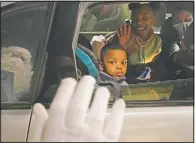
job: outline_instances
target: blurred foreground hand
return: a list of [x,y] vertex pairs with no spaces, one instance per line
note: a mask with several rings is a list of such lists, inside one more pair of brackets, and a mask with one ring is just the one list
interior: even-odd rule
[[58,89],[54,99],[50,106],[50,110],[46,110],[42,104],[38,103],[34,105],[33,113],[33,117],[30,129],[30,133],[29,141],[42,142],[87,142],[91,141],[98,142],[113,142],[118,141],[123,124],[125,104],[122,99],[117,100],[114,104],[111,114],[105,120],[110,93],[106,87],[100,87],[96,90],[94,99],[90,109],[88,108],[94,91],[95,79],[89,76],[85,76],[77,83],[76,79],[69,78],[63,79]]

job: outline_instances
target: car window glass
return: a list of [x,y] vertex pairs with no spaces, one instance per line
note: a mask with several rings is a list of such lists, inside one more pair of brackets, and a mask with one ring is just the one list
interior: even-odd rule
[[[47,3],[33,3],[36,5],[30,5],[29,6],[27,2],[24,7],[19,7],[20,5],[15,4],[15,10],[10,7],[10,11],[2,13],[1,18],[1,73],[3,73],[5,78],[1,78],[2,86],[4,94],[0,96],[7,95],[1,102],[13,102],[26,101],[30,101],[29,92],[31,85],[31,81],[33,74],[34,66],[36,58],[37,52],[38,47],[41,40],[42,35],[45,23],[45,21],[48,5]],[[13,94],[11,95],[10,91],[13,91]]]
[[[95,6],[91,8],[84,14],[83,19],[81,25],[81,29],[80,31],[81,33],[99,31],[97,32],[105,33],[109,32],[114,31],[122,24],[124,24],[127,19],[131,21],[131,10],[129,10],[128,3],[120,3],[116,4],[112,3],[114,4],[100,4]],[[166,15],[166,18],[170,17],[170,13],[164,14],[166,8],[164,8],[164,3],[161,3],[161,10],[154,12],[158,15],[155,15],[157,18]],[[161,25],[159,26],[154,26],[154,32],[159,34]],[[162,20],[159,21],[162,25],[164,20],[160,19]],[[158,25],[160,24],[156,24],[154,25]]]
[[[121,60],[121,66],[127,64],[127,71],[121,81],[125,81],[128,83],[120,82],[120,87],[115,89],[110,89],[113,95],[114,94],[121,92],[124,99],[128,101],[137,101],[170,100],[192,100],[193,90],[192,86],[193,84],[193,70],[187,66],[180,63],[176,63],[173,59],[173,54],[181,49],[180,44],[183,41],[175,41],[171,44],[167,46],[168,41],[164,39],[161,32],[164,30],[164,25],[167,24],[173,15],[173,13],[177,11],[177,8],[174,8],[174,3],[165,2],[167,3],[159,3],[159,9],[154,10],[156,19],[154,21],[154,25],[152,29],[155,34],[156,40],[153,41],[153,45],[147,43],[150,47],[154,47],[153,50],[144,45],[145,49],[134,54],[127,54],[127,59],[124,61],[125,53],[118,50],[115,55],[113,50],[112,54]],[[107,84],[106,82],[110,82],[117,79],[111,73],[112,69],[111,65],[116,65],[120,62],[115,59],[117,58],[108,59],[108,63],[103,63],[101,56],[101,51],[105,44],[109,42],[109,37],[112,37],[117,29],[121,24],[124,24],[126,19],[133,20],[130,19],[132,12],[129,8],[127,3],[101,3],[88,7],[87,12],[83,15],[77,49],[75,53],[77,60],[77,66],[81,72],[82,75],[90,75],[96,78],[98,84],[114,85],[111,83]],[[132,64],[134,60],[141,58],[140,53],[144,54],[144,52],[154,54],[156,54],[149,63],[144,57],[143,63]],[[191,53],[188,60],[192,60],[192,51],[187,51]],[[122,75],[122,70],[115,74],[118,76]],[[169,52],[164,55],[168,47],[170,47]],[[106,80],[99,82],[101,78],[100,75]],[[174,28],[174,25],[169,25],[168,28]],[[140,44],[139,38],[138,37],[137,43]],[[191,11],[188,7],[183,8]],[[184,52],[185,56],[188,55],[187,52]],[[182,57],[178,60],[184,60]],[[106,64],[110,64],[109,68]],[[151,76],[153,78],[146,79]],[[188,92],[188,96],[184,94]],[[171,32],[167,37],[172,34]],[[153,51],[157,48],[156,52]],[[168,4],[168,10],[166,7]],[[189,12],[193,15],[193,12]],[[130,58],[131,62],[128,62]],[[181,88],[183,86],[186,88]]]
[[99,4],[99,5],[92,7],[83,17],[81,28],[81,32],[85,32],[86,31],[90,32],[95,31],[102,31],[107,32],[116,30],[116,29],[119,25],[124,23],[125,19],[129,19],[129,15],[130,11],[128,9],[128,5],[126,4]]

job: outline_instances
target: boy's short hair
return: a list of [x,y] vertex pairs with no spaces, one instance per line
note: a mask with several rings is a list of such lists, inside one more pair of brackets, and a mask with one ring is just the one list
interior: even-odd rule
[[104,56],[108,50],[119,50],[117,49],[125,51],[122,45],[121,45],[117,43],[107,43],[109,44],[105,44],[101,50],[100,60],[103,62]]

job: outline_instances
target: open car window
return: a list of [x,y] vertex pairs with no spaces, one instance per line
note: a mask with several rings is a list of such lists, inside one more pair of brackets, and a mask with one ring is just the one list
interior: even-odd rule
[[[189,3],[185,4],[174,2],[171,3],[167,2],[159,2],[160,7],[155,11],[154,15],[156,18],[156,22],[152,27],[155,34],[158,35],[160,40],[162,41],[162,48],[159,53],[160,53],[155,62],[156,69],[155,75],[160,77],[164,75],[169,74],[174,71],[174,77],[171,75],[163,79],[156,78],[156,79],[143,82],[129,82],[128,77],[126,79],[127,84],[120,84],[118,87],[112,83],[106,83],[108,80],[105,82],[99,82],[99,76],[103,70],[105,79],[112,79],[112,75],[108,74],[105,69],[102,69],[102,62],[96,53],[99,52],[99,56],[101,56],[101,49],[105,44],[105,42],[109,36],[115,34],[115,33],[119,26],[126,23],[128,19],[131,23],[132,19],[131,18],[132,10],[129,10],[129,6],[130,2],[125,2],[117,3],[111,2],[113,3],[100,3],[89,6],[87,12],[83,16],[75,55],[77,63],[77,67],[81,75],[89,75],[94,76],[97,80],[97,85],[99,86],[104,85],[108,86],[113,96],[111,97],[110,101],[114,101],[115,96],[121,97],[127,101],[135,102],[139,101],[154,101],[163,104],[164,100],[166,103],[174,101],[174,102],[178,101],[186,103],[186,101],[192,103],[193,97],[193,69],[188,68],[188,66],[180,64],[175,64],[171,65],[172,71],[164,67],[164,60],[158,60],[164,52],[166,50],[163,46],[167,47],[167,41],[163,39],[162,32],[166,23],[170,20],[177,9],[173,8],[174,4],[178,6],[186,5],[184,9],[190,11],[192,18],[194,14],[192,10],[189,6]],[[139,78],[143,76],[147,77],[147,74],[143,73],[138,75]],[[127,69],[127,73],[128,72],[133,69]],[[180,50],[175,50],[174,53]],[[193,51],[187,51],[189,52],[193,53]]]

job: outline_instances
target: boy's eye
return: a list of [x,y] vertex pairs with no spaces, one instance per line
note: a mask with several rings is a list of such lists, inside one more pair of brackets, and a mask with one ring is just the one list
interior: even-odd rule
[[115,63],[115,61],[110,61],[108,62],[114,65]]
[[126,65],[127,63],[127,61],[122,62],[123,65]]

